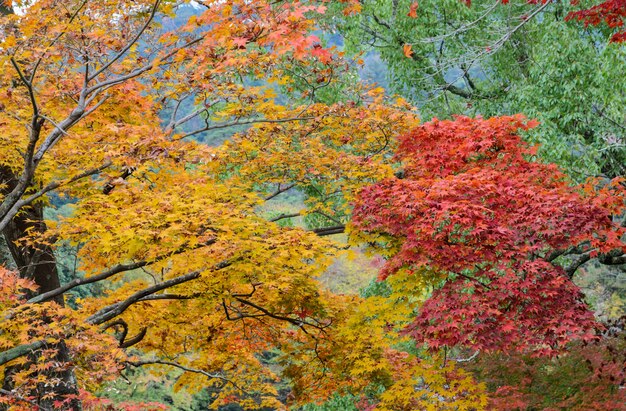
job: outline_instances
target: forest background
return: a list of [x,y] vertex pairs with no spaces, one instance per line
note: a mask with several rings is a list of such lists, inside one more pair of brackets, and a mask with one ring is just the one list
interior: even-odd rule
[[9,409],[284,409],[324,410],[377,409],[622,409],[625,399],[624,317],[626,305],[624,241],[625,99],[624,2],[510,1],[376,1],[296,2],[60,1],[46,0],[2,5],[1,200],[2,248],[0,356],[5,376],[0,400]]

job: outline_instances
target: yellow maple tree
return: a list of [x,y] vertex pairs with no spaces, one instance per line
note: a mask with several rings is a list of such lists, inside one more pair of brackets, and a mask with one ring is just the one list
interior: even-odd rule
[[[17,409],[31,407],[77,409],[81,404],[97,409],[98,403],[90,394],[125,367],[176,368],[184,372],[176,385],[192,391],[208,386],[220,387],[214,406],[237,400],[244,408],[283,407],[274,382],[283,377],[292,383],[292,402],[321,400],[338,391],[359,393],[378,383],[389,389],[380,399],[380,409],[409,409],[416,404],[450,404],[450,410],[468,398],[482,400],[479,388],[449,364],[423,361],[392,347],[403,339],[396,334],[424,290],[409,287],[388,299],[334,295],[316,281],[345,245],[328,239],[329,235],[343,233],[350,218],[351,201],[361,188],[391,175],[394,136],[418,125],[415,110],[403,100],[386,98],[382,89],[364,87],[349,80],[350,64],[340,51],[325,47],[316,35],[316,16],[325,12],[325,2],[122,0],[23,0],[4,7],[0,23],[0,225],[16,265],[16,274],[1,268],[0,304],[6,321],[0,331],[0,357],[7,389],[0,393],[3,402]],[[297,192],[304,199],[295,214],[267,217],[266,207],[286,192]],[[75,279],[61,283],[54,252],[64,246],[77,248]],[[102,292],[63,308],[65,293],[94,282],[107,284]],[[323,222],[308,229],[280,225],[281,220],[295,216],[317,216]],[[200,143],[197,139],[225,129],[235,134],[218,147]],[[53,196],[70,210],[64,218],[43,218]],[[275,351],[277,366],[269,367],[261,354]],[[358,12],[358,2],[346,2],[347,13]],[[182,22],[176,20],[185,6],[189,16]]]

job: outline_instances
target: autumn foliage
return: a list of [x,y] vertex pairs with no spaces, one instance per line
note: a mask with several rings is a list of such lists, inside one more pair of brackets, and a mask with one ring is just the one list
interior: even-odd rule
[[563,409],[586,410],[621,410],[626,402],[626,393],[623,388],[626,376],[626,366],[624,333],[614,332],[623,326],[624,317],[609,324],[610,331],[604,334],[602,340],[591,343],[573,343],[568,348],[568,354],[555,357],[540,357],[517,354],[511,355],[495,354],[484,356],[474,363],[468,363],[465,368],[472,371],[480,380],[485,381],[490,392],[490,408],[501,410],[532,409],[559,410]]
[[[106,398],[108,384],[129,370],[144,369],[160,378],[175,369],[174,389],[196,393],[210,388],[212,408],[237,402],[243,409],[280,409],[323,400],[334,394],[353,396],[362,408],[382,410],[471,410],[489,407],[488,385],[476,379],[482,369],[462,368],[464,350],[536,356],[561,353],[571,344],[598,343],[602,326],[597,323],[572,279],[575,270],[558,259],[575,249],[588,258],[620,259],[624,229],[613,222],[624,208],[623,181],[594,181],[575,187],[556,166],[541,163],[518,133],[537,125],[521,116],[436,120],[420,126],[416,109],[402,98],[388,96],[382,88],[354,82],[356,62],[318,37],[322,16],[334,5],[346,16],[361,12],[360,1],[303,1],[25,0],[0,6],[0,230],[7,241],[12,269],[0,267],[0,364],[4,377],[0,403],[13,409],[162,409],[164,404],[117,402]],[[362,296],[333,293],[319,281],[348,245],[327,236],[346,233],[350,243],[371,245],[386,261],[380,275],[379,291]],[[276,202],[291,194],[292,211],[276,213]],[[98,284],[82,297],[72,293]],[[492,404],[505,394],[492,390]],[[514,396],[526,395],[523,382]],[[62,265],[70,279],[59,276]],[[182,12],[190,14],[174,25]]]
[[623,190],[618,182],[609,183],[598,192],[592,184],[574,188],[557,167],[530,160],[534,151],[520,140],[518,132],[535,125],[519,116],[487,119],[459,117],[452,121],[434,120],[401,137],[396,156],[404,165],[404,177],[387,179],[362,191],[354,212],[354,227],[380,237],[383,247],[393,247],[393,254],[380,275],[383,279],[399,271],[407,271],[433,293],[420,309],[417,318],[405,329],[419,344],[424,342],[434,349],[443,346],[467,346],[482,350],[557,350],[573,339],[592,339],[597,325],[580,292],[562,267],[552,263],[553,254],[584,244],[588,252],[594,254],[624,249],[620,239],[625,230],[612,222],[612,215],[620,213],[623,206]]
[[[612,42],[622,42],[626,41],[626,29],[624,29],[624,22],[626,18],[626,1],[622,0],[607,0],[590,8],[581,10],[568,14],[565,20],[575,20],[582,21],[587,26],[589,25],[596,26],[602,23],[606,24],[610,29],[619,29],[616,33],[612,34],[611,39]],[[572,1],[573,4],[578,4],[578,1]]]

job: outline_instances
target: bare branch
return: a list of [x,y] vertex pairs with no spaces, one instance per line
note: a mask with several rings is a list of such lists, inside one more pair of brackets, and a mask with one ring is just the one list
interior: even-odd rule
[[178,120],[176,120],[176,116],[180,103],[185,99],[181,99],[177,104],[171,118],[170,122],[166,128],[172,132],[178,127],[197,117],[203,113],[208,112],[209,107],[210,108],[219,102],[219,100],[215,100],[209,103],[205,103],[201,109],[198,109]]
[[33,122],[35,122],[39,116],[39,112],[38,105],[36,100],[32,83],[28,80],[26,78],[22,71],[13,57],[11,57],[10,60],[13,66],[17,72],[19,77],[21,81],[27,88],[32,107],[33,113]]
[[483,20],[497,7],[501,5],[500,1],[496,1],[493,5],[486,9],[486,11],[475,20],[458,28],[451,32],[440,36],[427,38],[421,40],[422,43],[437,43],[443,41],[448,38],[455,37],[459,34],[463,33],[469,30],[478,23]]
[[7,350],[0,353],[0,367],[8,362],[25,355],[44,346],[44,341],[37,341],[35,342],[21,345]]
[[330,235],[341,234],[345,232],[345,225],[337,225],[335,226],[319,228],[311,230],[311,231],[319,236],[326,236]]
[[458,358],[453,360],[460,363],[469,362],[473,360],[479,355],[480,351],[481,350],[478,350],[475,352],[470,357],[466,358]]
[[137,361],[127,361],[126,363],[132,366],[137,367],[147,365],[165,365],[175,367],[187,372],[202,374],[208,378],[213,379],[218,379],[232,385],[243,393],[245,394],[248,393],[244,389],[240,387],[231,380],[227,378],[220,374],[214,373],[210,373],[206,371],[198,369],[185,366],[181,364],[169,361],[161,360],[141,360]]
[[565,271],[568,277],[571,279],[573,278],[578,268],[590,260],[591,260],[591,251],[588,252],[583,254],[579,257],[571,264],[569,266],[564,268]]
[[187,295],[173,294],[157,294],[144,297],[139,300],[139,302],[147,301],[164,300],[183,300],[192,299],[197,297],[201,294],[195,293]]
[[137,344],[144,338],[147,332],[148,327],[142,327],[137,335],[129,339],[124,341],[120,341],[120,348],[128,348]]
[[153,21],[161,1],[162,0],[156,0],[151,10],[151,12],[147,20],[137,33],[126,45],[118,54],[113,57],[106,63],[88,78],[88,83],[94,79],[105,71],[113,64],[123,56],[140,38],[147,29],[151,23]]
[[302,214],[300,213],[292,213],[288,214],[282,214],[273,218],[267,221],[271,222],[275,222],[279,221],[283,219],[298,217],[302,216]]
[[55,124],[55,128],[50,132],[33,157],[33,163],[38,164],[50,148],[55,145],[62,136],[67,134],[67,130],[77,123],[81,118],[82,120],[85,109],[80,103],[66,118],[57,124]]
[[621,250],[617,249],[605,254],[600,255],[598,258],[599,262],[605,265],[619,265],[626,264],[626,254]]
[[294,184],[290,184],[282,188],[281,189],[281,184],[278,184],[278,187],[276,191],[270,195],[264,198],[265,201],[268,201],[285,192],[296,186],[295,182]]

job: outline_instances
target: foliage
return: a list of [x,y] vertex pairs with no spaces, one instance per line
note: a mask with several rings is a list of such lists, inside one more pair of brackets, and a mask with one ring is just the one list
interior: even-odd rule
[[[334,398],[355,399],[360,408],[384,410],[473,410],[487,407],[486,387],[449,356],[452,345],[551,352],[579,337],[589,341],[597,325],[566,272],[547,256],[579,247],[584,256],[612,264],[622,260],[622,231],[610,220],[623,210],[622,181],[573,187],[557,167],[528,160],[535,154],[515,133],[534,125],[519,116],[434,122],[419,127],[415,108],[402,98],[388,97],[383,89],[358,84],[352,60],[317,36],[329,7],[349,19],[369,11],[366,2],[286,1],[26,0],[15,2],[17,14],[4,4],[0,21],[0,227],[15,256],[17,273],[0,269],[1,365],[5,375],[1,400],[15,408],[160,409],[166,405],[149,402],[128,404],[106,397],[105,385],[121,373],[137,382],[171,378],[173,391],[202,392],[212,408],[277,409]],[[350,241],[382,244],[384,285],[371,287],[361,295],[333,293],[320,282],[347,245],[326,238],[344,232],[355,212]],[[198,142],[223,130],[230,138],[214,148]],[[404,41],[402,58],[411,61],[427,55]],[[276,216],[273,202],[293,192],[295,200]],[[63,208],[53,219],[42,210],[52,204]],[[431,352],[410,345],[411,339],[428,343]],[[421,16],[416,4],[407,10],[410,20]],[[58,270],[72,256],[72,270]],[[98,285],[78,294],[79,287]],[[64,301],[70,291],[78,298]]]
[[[105,380],[115,377],[122,367],[149,367],[157,376],[172,368],[181,371],[174,388],[197,392],[208,386],[217,387],[213,407],[237,402],[244,409],[282,408],[275,383],[281,376],[292,384],[291,403],[322,399],[336,391],[359,393],[367,387],[382,385],[403,393],[396,398],[406,404],[456,402],[483,394],[465,375],[447,395],[445,386],[462,371],[448,370],[439,378],[437,366],[407,356],[388,347],[397,338],[390,332],[409,309],[401,294],[389,302],[331,294],[316,281],[332,261],[340,246],[320,236],[343,232],[356,191],[392,173],[393,137],[417,125],[417,116],[403,99],[387,99],[381,89],[362,89],[349,79],[350,67],[337,50],[323,48],[315,35],[315,16],[325,12],[325,5],[293,2],[224,2],[201,6],[203,12],[189,13],[186,24],[167,26],[179,6],[178,2],[60,1],[19,2],[22,13],[3,16],[2,61],[2,176],[1,228],[17,237],[16,248],[30,252],[68,248],[75,252],[77,277],[60,286],[49,283],[55,272],[37,277],[40,288],[9,308],[30,314],[16,317],[2,336],[5,376],[12,398],[27,404],[31,397],[44,407],[65,407],[106,405],[106,399],[89,397]],[[279,218],[266,219],[263,204],[292,189],[305,195],[301,215],[317,215],[314,231],[278,225]],[[19,231],[11,223],[25,211],[42,208],[51,193],[70,201],[64,206],[70,213]],[[102,293],[75,299],[75,310],[54,306],[62,316],[43,313],[74,287],[103,283]],[[233,126],[241,131],[221,147],[211,148],[188,140],[196,135]],[[60,353],[67,344],[69,360],[26,361],[16,350],[41,357],[44,340]],[[97,361],[100,354],[117,353],[114,359],[90,365],[91,374],[81,375],[76,345],[83,357]],[[34,367],[49,367],[52,361],[77,378],[56,378]],[[416,373],[432,381],[416,398],[408,387],[421,381]],[[61,386],[77,384],[81,394],[71,396],[59,394]],[[36,397],[37,385],[22,384],[27,377],[45,384],[44,396]],[[190,131],[182,126],[193,119],[202,119],[200,129]],[[262,359],[268,352],[278,353],[272,365]],[[164,124],[159,117],[165,109],[171,116]],[[21,267],[22,277],[38,267]],[[393,404],[396,399],[383,397],[380,404]],[[388,313],[379,309],[390,304],[395,308]]]
[[[572,12],[566,16],[566,20],[576,19],[584,22],[585,26],[591,25],[595,26],[604,22],[609,28],[621,28],[611,36],[611,42],[622,42],[626,41],[626,32],[623,28],[626,15],[626,2],[623,0],[608,0],[589,8]],[[572,4],[578,4],[578,1],[574,0]]]
[[411,274],[425,290],[434,289],[432,296],[421,308],[418,316],[406,331],[419,343],[426,342],[432,348],[461,345],[489,351],[537,349],[542,352],[562,349],[567,342],[578,338],[591,339],[596,326],[592,315],[582,300],[582,294],[562,267],[552,262],[552,253],[586,244],[587,254],[596,255],[625,249],[620,239],[626,229],[613,223],[612,216],[623,213],[624,192],[620,179],[598,190],[593,184],[571,187],[566,177],[554,166],[526,160],[536,152],[522,142],[516,131],[535,126],[518,116],[486,119],[459,117],[452,121],[433,121],[402,137],[396,154],[405,164],[403,179],[392,178],[363,189],[354,211],[354,227],[370,233],[369,241],[377,241],[379,233],[393,236],[393,255],[381,272],[382,280],[398,272]]
[[[32,281],[20,278],[17,274],[0,267],[0,313],[3,319],[0,330],[2,336],[0,349],[5,351],[15,347],[26,341],[32,342],[24,354],[37,350],[31,358],[23,356],[16,359],[12,365],[24,365],[18,370],[12,371],[10,377],[15,384],[21,387],[22,392],[34,393],[25,397],[16,393],[9,396],[3,396],[0,400],[1,404],[14,404],[17,410],[38,394],[42,395],[42,383],[54,385],[63,383],[56,374],[69,365],[54,361],[58,349],[56,344],[62,341],[67,345],[72,357],[72,368],[85,387],[95,388],[112,377],[111,371],[120,367],[120,361],[126,357],[121,350],[116,348],[115,340],[110,336],[102,335],[96,327],[86,324],[75,311],[59,307],[54,301],[40,304],[25,304],[27,292],[37,288]],[[41,380],[41,373],[44,369],[51,377],[45,380]],[[60,405],[65,399],[58,399]],[[32,406],[27,403],[26,410]]]
[[[626,400],[626,394],[623,389],[626,372],[624,353],[624,330],[618,333],[614,332],[602,341],[589,344],[576,343],[569,347],[567,353],[553,358],[542,358],[520,355],[509,356],[500,354],[483,356],[477,362],[466,367],[476,373],[481,380],[486,381],[490,392],[490,407],[501,410],[529,410],[533,409],[552,410],[570,409],[585,410],[621,410]],[[617,327],[618,321],[609,326]]]
[[623,174],[626,157],[623,139],[625,86],[622,80],[626,49],[621,44],[607,43],[607,34],[602,26],[589,26],[583,31],[580,26],[564,20],[565,16],[593,3],[583,0],[576,6],[567,1],[547,2],[516,0],[505,2],[481,0],[470,2],[454,0],[427,0],[416,2],[405,0],[386,2],[363,0],[361,13],[345,18],[338,10],[330,23],[346,36],[346,46],[348,51],[375,51],[388,66],[389,85],[392,89],[419,106],[424,118],[450,118],[456,114],[493,116],[522,113],[541,122],[541,129],[530,130],[524,135],[531,141],[541,143],[539,154],[546,160],[557,163],[578,181],[583,182],[587,177],[602,174],[611,178]]

